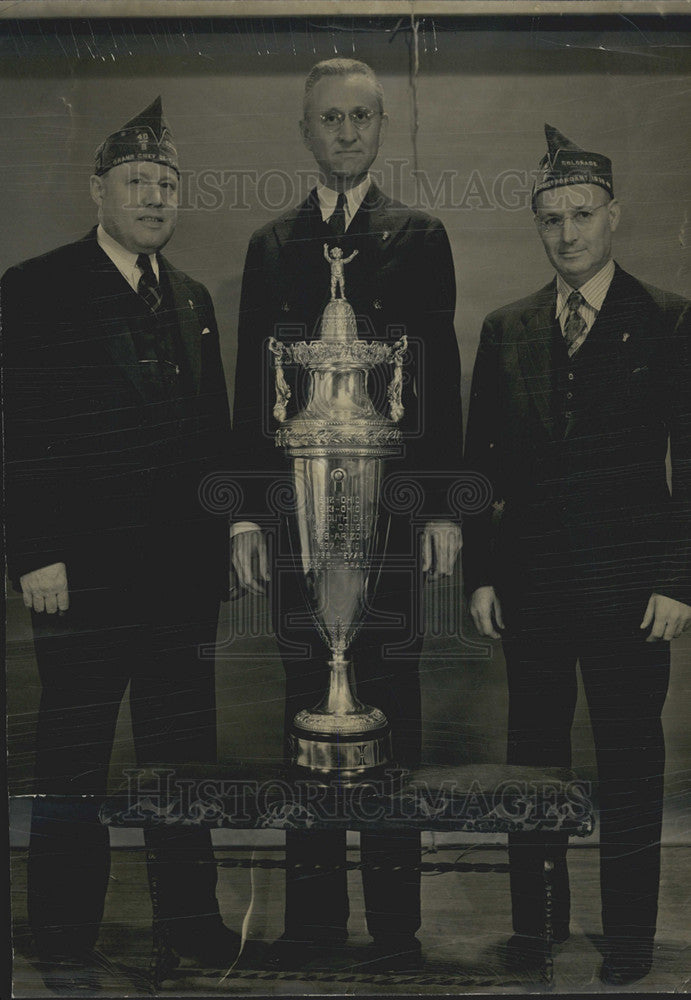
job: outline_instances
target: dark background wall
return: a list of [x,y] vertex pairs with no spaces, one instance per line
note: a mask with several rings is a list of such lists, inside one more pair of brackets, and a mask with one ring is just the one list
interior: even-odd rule
[[[0,24],[0,207],[4,224],[0,269],[81,236],[95,221],[87,190],[94,149],[103,137],[161,93],[183,163],[183,207],[177,232],[166,252],[173,262],[207,284],[217,307],[229,390],[233,380],[240,281],[247,242],[254,229],[300,200],[308,192],[314,165],[297,132],[304,76],[315,61],[338,54],[370,61],[381,77],[391,122],[388,137],[375,167],[387,192],[440,216],[447,228],[455,258],[459,293],[456,326],[463,363],[466,400],[482,317],[491,309],[533,290],[550,279],[550,269],[534,231],[529,206],[530,174],[543,152],[543,122],[553,124],[584,147],[607,153],[615,163],[615,188],[624,210],[615,248],[618,262],[644,280],[690,295],[688,150],[691,122],[688,94],[691,47],[684,23],[646,21],[512,22],[424,21],[418,33],[418,73],[407,26],[394,35],[395,19],[335,21],[185,21],[8,23]],[[472,644],[472,631],[458,619],[458,580],[452,589],[427,588],[433,619],[451,618],[428,642],[424,663],[425,757],[442,761],[502,760],[506,705],[501,652]],[[221,756],[279,754],[283,679],[270,636],[262,635],[266,608],[243,601],[225,608],[218,671]],[[24,608],[11,594],[8,609],[8,694],[12,791],[25,790],[31,770],[31,740],[39,690]],[[672,688],[665,715],[670,754],[670,800],[688,789],[689,742],[683,711],[691,673],[689,638],[675,644]],[[575,766],[594,775],[587,712],[581,699],[574,732]],[[123,711],[113,768],[130,757],[127,711]],[[451,632],[462,630],[470,637],[460,643]]]

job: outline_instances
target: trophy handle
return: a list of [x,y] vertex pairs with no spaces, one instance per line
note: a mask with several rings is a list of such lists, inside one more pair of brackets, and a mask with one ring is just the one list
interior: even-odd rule
[[393,374],[387,390],[387,396],[390,407],[390,419],[397,423],[404,416],[404,408],[402,404],[402,377],[403,357],[407,349],[407,338],[405,335],[393,345],[390,361],[393,365]]
[[284,375],[283,362],[285,351],[284,345],[272,336],[269,340],[269,349],[274,356],[275,380],[275,386],[276,398],[273,410],[273,416],[279,424],[286,420],[287,404],[292,394]]

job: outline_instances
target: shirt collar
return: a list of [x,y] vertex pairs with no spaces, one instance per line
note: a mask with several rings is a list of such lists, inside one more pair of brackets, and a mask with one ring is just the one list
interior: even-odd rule
[[[136,263],[138,255],[127,250],[112,237],[106,231],[100,223],[97,228],[97,240],[99,245],[132,287],[136,290],[141,273]],[[160,275],[156,253],[148,255],[155,275],[158,281]]]
[[[601,309],[615,273],[615,264],[611,258],[598,272],[578,289],[588,306],[598,314]],[[567,307],[567,301],[574,288],[565,281],[560,274],[557,274],[557,290],[556,313],[557,318]]]
[[[348,225],[360,207],[371,185],[371,179],[369,174],[358,185],[345,192],[346,198],[345,212],[346,216],[346,226]],[[338,192],[319,182],[316,189],[318,199],[323,222],[327,220],[334,212],[338,196]]]

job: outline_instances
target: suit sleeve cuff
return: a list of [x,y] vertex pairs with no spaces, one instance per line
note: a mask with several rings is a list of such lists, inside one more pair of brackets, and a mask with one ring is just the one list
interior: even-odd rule
[[232,524],[230,527],[229,537],[232,538],[241,533],[254,530],[260,530],[260,527],[256,523],[248,521],[239,521]]

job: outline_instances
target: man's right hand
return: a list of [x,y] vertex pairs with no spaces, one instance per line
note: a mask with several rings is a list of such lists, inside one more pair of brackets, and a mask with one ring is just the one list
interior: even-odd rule
[[60,562],[30,572],[20,577],[20,581],[25,607],[32,608],[36,612],[45,612],[49,614],[54,614],[58,611],[66,611],[69,607],[69,598],[66,568],[65,564]]
[[261,530],[244,530],[232,537],[231,560],[240,584],[249,590],[260,595],[265,595],[265,582],[269,580],[267,549],[266,540]]
[[474,623],[480,635],[497,639],[501,638],[500,630],[504,629],[504,624],[501,604],[493,586],[484,586],[476,589],[473,593],[470,600],[470,612]]

